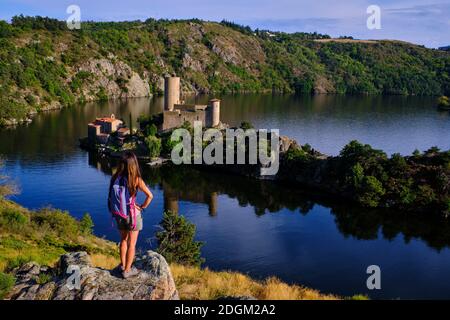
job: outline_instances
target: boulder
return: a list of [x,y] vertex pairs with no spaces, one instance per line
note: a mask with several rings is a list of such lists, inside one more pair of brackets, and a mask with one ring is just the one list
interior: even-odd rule
[[26,300],[178,300],[179,298],[169,266],[163,256],[152,251],[147,251],[144,255],[137,257],[134,266],[140,271],[137,275],[128,279],[123,279],[118,269],[108,270],[92,266],[90,256],[85,252],[68,253],[62,256],[57,267],[52,269],[41,266],[34,262],[27,263],[16,271],[16,283],[9,295],[9,299]]

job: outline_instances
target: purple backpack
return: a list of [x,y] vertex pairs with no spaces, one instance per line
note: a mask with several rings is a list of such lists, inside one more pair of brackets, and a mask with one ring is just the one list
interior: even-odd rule
[[136,225],[136,216],[135,201],[135,197],[130,195],[127,185],[127,178],[119,176],[111,183],[109,191],[108,202],[108,206],[109,210],[113,216],[123,218],[127,220],[132,228],[134,229]]

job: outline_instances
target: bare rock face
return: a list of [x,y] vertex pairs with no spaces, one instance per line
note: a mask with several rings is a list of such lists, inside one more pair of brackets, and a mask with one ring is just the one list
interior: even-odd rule
[[103,90],[106,95],[110,98],[121,98],[146,97],[150,95],[149,86],[148,81],[141,78],[139,74],[132,70],[129,65],[117,59],[111,55],[108,59],[104,58],[98,59],[90,59],[79,66],[78,71],[83,71],[88,72],[94,76],[83,88],[83,94],[87,100],[96,100],[99,90]]
[[44,268],[33,262],[28,263],[16,271],[16,284],[10,294],[10,299],[25,300],[178,300],[179,298],[170,269],[164,257],[152,251],[148,251],[143,255],[137,258],[134,265],[139,271],[138,275],[128,279],[123,279],[117,270],[107,270],[91,266],[90,256],[85,252],[68,253],[60,257],[59,266],[54,269]]
[[294,140],[286,136],[281,136],[279,137],[280,141],[280,152],[283,153],[288,151],[292,144],[293,147],[298,146],[297,142]]

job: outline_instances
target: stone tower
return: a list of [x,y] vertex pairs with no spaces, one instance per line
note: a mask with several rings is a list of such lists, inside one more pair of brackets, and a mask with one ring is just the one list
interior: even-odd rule
[[218,99],[214,99],[210,100],[209,105],[207,109],[207,126],[211,127],[215,127],[219,125],[220,121],[220,100]]
[[165,78],[164,95],[164,110],[167,111],[173,111],[174,109],[174,105],[176,104],[180,104],[180,78],[178,77],[170,77],[170,76]]

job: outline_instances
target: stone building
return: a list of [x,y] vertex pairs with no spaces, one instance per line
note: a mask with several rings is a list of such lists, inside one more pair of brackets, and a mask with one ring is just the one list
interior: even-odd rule
[[[110,117],[95,118],[97,119],[95,121],[88,124],[88,138],[90,142],[106,144],[109,138],[110,134],[115,132],[122,128],[123,128],[123,122],[115,117],[112,113]],[[130,131],[122,130],[121,135],[122,136],[126,135]]]
[[217,127],[220,123],[220,100],[216,99],[210,100],[208,105],[185,104],[180,98],[180,77],[165,77],[164,105],[163,118],[161,130],[163,131],[179,127],[185,122],[189,122],[193,126],[195,121],[201,121],[204,127]]

